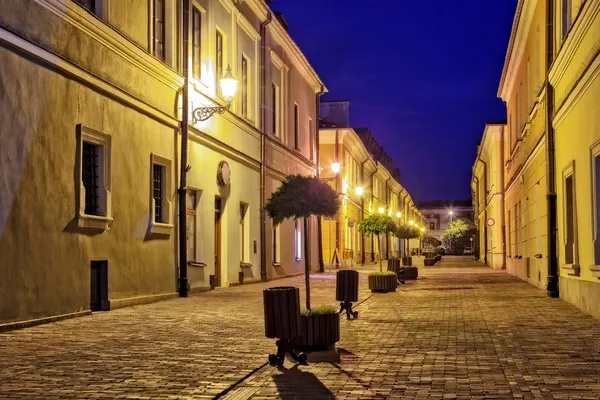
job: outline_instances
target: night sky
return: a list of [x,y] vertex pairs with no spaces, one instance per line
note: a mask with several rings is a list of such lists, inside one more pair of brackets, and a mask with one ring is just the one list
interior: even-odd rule
[[470,199],[471,170],[485,123],[507,120],[503,102],[496,97],[517,0],[431,0],[427,1],[389,0],[369,1],[355,0],[274,0],[271,5],[274,10],[282,12],[289,25],[289,30],[329,90],[322,100],[350,100],[351,125],[370,128],[400,169],[403,183],[416,201]]

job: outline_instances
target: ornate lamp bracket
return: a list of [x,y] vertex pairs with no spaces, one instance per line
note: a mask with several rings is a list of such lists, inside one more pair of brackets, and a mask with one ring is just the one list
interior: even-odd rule
[[198,107],[192,111],[193,122],[194,124],[200,121],[205,121],[215,114],[222,114],[230,108],[230,102],[227,106],[207,107]]

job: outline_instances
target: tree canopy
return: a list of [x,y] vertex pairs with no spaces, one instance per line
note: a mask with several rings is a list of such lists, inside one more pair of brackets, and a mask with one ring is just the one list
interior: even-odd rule
[[420,237],[422,233],[416,226],[412,225],[405,224],[401,224],[399,225],[398,225],[395,231],[395,236],[401,239],[411,239]]
[[460,219],[457,219],[449,223],[444,233],[444,237],[448,239],[455,240],[459,239],[467,235],[471,230],[470,226]]
[[331,217],[335,216],[339,209],[339,201],[337,193],[326,183],[316,177],[299,175],[290,175],[283,181],[281,186],[276,191],[272,193],[265,206],[265,210],[268,216],[273,220],[275,224],[280,224],[286,219],[290,218],[297,219],[310,217],[311,215]]
[[430,246],[436,248],[442,245],[442,243],[438,238],[431,236],[425,236],[423,240],[423,241],[426,246]]
[[386,214],[373,214],[368,217],[361,222],[359,226],[359,231],[367,234],[376,235],[388,233],[394,233],[396,229],[396,226],[392,217],[391,217]]

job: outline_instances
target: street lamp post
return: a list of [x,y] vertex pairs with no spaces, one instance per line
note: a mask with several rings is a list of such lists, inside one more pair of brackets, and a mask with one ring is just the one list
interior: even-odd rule
[[[449,214],[450,218],[450,223],[454,222],[453,221],[453,212],[451,209],[448,214]],[[450,244],[450,251],[452,254],[452,240],[451,236],[449,240]]]

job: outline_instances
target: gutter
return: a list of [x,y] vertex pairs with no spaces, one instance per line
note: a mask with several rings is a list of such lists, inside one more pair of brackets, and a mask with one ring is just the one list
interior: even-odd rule
[[182,94],[182,98],[181,143],[180,180],[180,185],[178,191],[179,199],[179,259],[178,290],[180,297],[187,297],[189,292],[187,272],[187,217],[186,213],[187,187],[187,172],[191,169],[188,165],[188,134],[189,128],[188,126],[189,112],[189,9],[190,5],[189,0],[183,0],[183,18],[182,57],[183,61],[182,66],[182,72],[184,79]]
[[266,186],[265,182],[266,178],[266,169],[265,165],[266,153],[266,131],[265,127],[266,115],[266,52],[267,48],[266,43],[266,26],[270,24],[272,20],[272,13],[269,12],[265,21],[260,24],[261,50],[260,70],[261,74],[260,79],[261,84],[260,99],[261,112],[260,117],[261,138],[260,143],[260,226],[261,248],[260,275],[263,282],[268,280],[267,272],[266,247],[266,213],[264,208],[266,201]]

